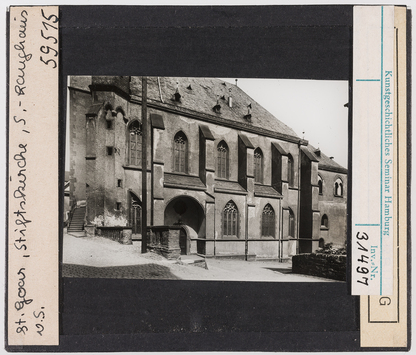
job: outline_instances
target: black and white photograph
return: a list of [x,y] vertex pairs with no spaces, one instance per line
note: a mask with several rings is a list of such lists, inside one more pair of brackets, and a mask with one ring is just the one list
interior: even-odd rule
[[96,5],[94,0],[87,6],[11,6],[7,13],[7,191],[5,347],[7,351],[88,352],[270,352],[389,351],[410,349],[411,298],[410,209],[410,55],[411,11],[407,6],[234,4],[172,4]]
[[[340,81],[175,77],[99,76],[70,76],[68,80],[68,89],[63,258],[63,277],[154,279],[301,282],[346,281],[346,265],[348,157],[348,81]],[[143,166],[147,167],[144,177]]]

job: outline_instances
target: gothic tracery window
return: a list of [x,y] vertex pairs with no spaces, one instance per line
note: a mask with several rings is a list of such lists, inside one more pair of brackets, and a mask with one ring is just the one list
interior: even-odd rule
[[254,176],[255,182],[262,183],[263,183],[263,156],[262,152],[260,148],[256,148],[254,152]]
[[136,195],[131,192],[130,193],[130,212],[130,225],[132,228],[132,233],[136,234],[140,234],[141,232],[142,209],[140,200],[139,199]]
[[223,237],[238,237],[238,211],[237,207],[233,201],[229,201],[224,208],[223,213]]
[[275,214],[274,210],[270,204],[268,204],[264,207],[262,215],[262,234],[261,232],[262,237],[271,237],[275,238]]
[[341,179],[339,178],[337,178],[334,185],[334,195],[337,196],[342,197],[343,195],[343,183]]
[[222,141],[218,144],[217,149],[217,176],[221,178],[228,178],[229,174],[229,152],[227,144],[223,141]]
[[130,124],[128,129],[129,137],[128,161],[128,165],[141,166],[142,150],[142,129],[141,125],[139,121],[135,120]]
[[188,159],[187,154],[188,156],[188,141],[186,136],[183,132],[179,132],[175,135],[174,140],[174,171],[183,173],[187,173],[188,167],[187,168]]

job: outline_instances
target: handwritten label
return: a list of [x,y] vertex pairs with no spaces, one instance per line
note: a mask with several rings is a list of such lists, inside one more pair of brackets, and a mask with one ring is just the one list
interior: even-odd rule
[[59,28],[58,7],[10,7],[9,109],[9,166],[8,189],[9,198],[8,209],[8,283],[7,287],[8,309],[7,319],[8,333],[8,345],[59,345],[59,299],[58,274],[59,270],[58,249],[59,232],[58,227],[58,89],[58,40]]

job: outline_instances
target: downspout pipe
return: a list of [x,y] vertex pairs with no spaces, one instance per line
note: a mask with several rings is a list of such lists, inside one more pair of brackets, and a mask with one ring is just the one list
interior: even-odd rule
[[300,246],[300,239],[299,241],[300,235],[300,210],[301,190],[301,140],[299,140],[298,143],[298,148],[299,152],[298,157],[298,196],[297,217],[297,247],[296,254],[299,254]]

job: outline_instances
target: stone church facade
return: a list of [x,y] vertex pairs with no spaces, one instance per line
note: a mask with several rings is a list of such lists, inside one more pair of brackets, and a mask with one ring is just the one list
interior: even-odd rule
[[[266,259],[286,259],[297,253],[312,252],[325,243],[343,246],[346,239],[347,211],[347,170],[303,139],[299,138],[294,131],[267,111],[236,86],[217,79],[193,78],[148,77],[147,102],[149,122],[147,132],[142,131],[141,102],[141,77],[80,76],[69,79],[70,203],[73,210],[83,207],[84,229],[96,233],[108,227],[124,227],[132,230],[133,239],[141,240],[142,176],[144,169],[147,175],[148,226],[175,225],[183,227],[183,238],[180,242],[181,253]],[[143,134],[148,137],[146,170],[141,163]]]

